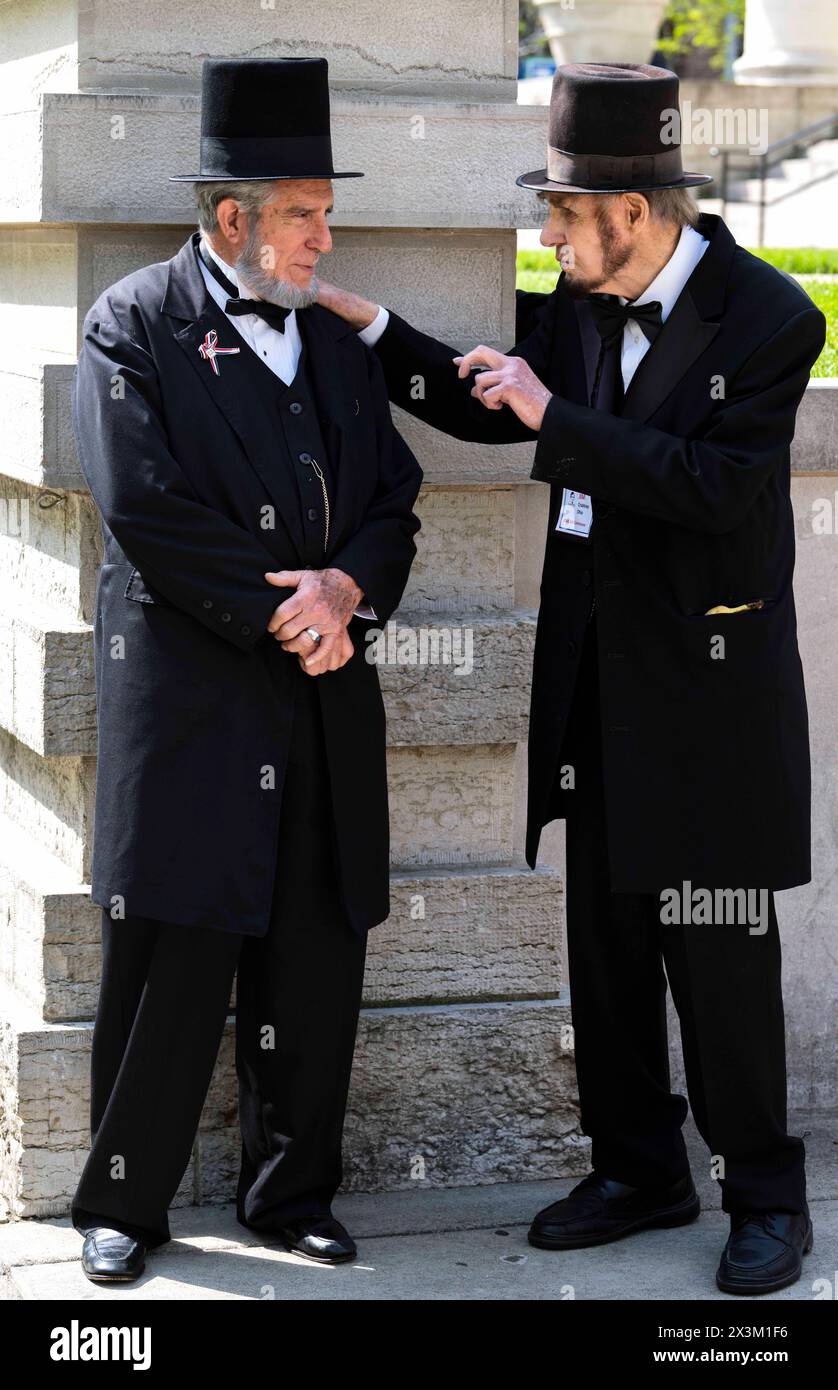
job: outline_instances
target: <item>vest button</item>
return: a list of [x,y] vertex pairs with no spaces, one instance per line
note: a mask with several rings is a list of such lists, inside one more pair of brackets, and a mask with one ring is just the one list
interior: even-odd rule
[[220,615],[222,622],[229,622],[231,619],[231,614],[228,612],[224,612]]
[[297,401],[292,401],[289,407],[290,412],[295,415],[298,415],[302,413],[303,407],[301,403]]
[[591,583],[591,572],[588,570],[584,570],[582,576],[582,583],[585,588],[590,587]]
[[315,522],[318,518],[318,514],[317,510],[313,508],[309,508],[307,512],[307,519],[311,522]]
[[299,462],[305,465],[310,464],[312,460],[312,456],[307,452],[299,453]]
[[213,604],[212,600],[206,599],[202,602],[203,609],[208,609],[212,608]]
[[240,630],[243,635],[248,636],[251,632],[251,628],[247,625],[243,625]]

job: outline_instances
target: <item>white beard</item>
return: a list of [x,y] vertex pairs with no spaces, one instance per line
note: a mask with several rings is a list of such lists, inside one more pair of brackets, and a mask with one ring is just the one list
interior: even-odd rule
[[240,284],[262,299],[283,308],[291,310],[303,309],[315,303],[318,295],[318,279],[313,275],[309,287],[302,288],[272,275],[263,269],[260,260],[262,247],[257,234],[251,233],[245,246],[234,265]]

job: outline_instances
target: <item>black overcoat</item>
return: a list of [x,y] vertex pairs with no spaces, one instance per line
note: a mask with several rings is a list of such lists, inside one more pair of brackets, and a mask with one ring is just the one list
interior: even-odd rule
[[[551,497],[534,662],[529,741],[527,860],[534,867],[542,825],[567,813],[569,798],[573,751],[563,741],[585,625],[595,600],[611,886],[614,891],[658,892],[665,887],[784,889],[810,880],[810,766],[807,713],[792,587],[795,548],[790,493],[790,449],[798,406],[825,339],[825,318],[795,281],[738,247],[721,218],[703,214],[698,229],[710,242],[653,345],[636,370],[619,417],[587,406],[600,341],[585,301],[571,299],[561,277],[550,296],[519,295],[519,340],[514,349],[554,393],[538,436],[523,427],[508,407],[494,413],[479,404],[450,362],[457,350],[420,333],[394,313],[377,345],[392,401],[455,437],[492,443],[537,439],[532,478],[550,483]],[[563,487],[578,489],[594,499],[594,521],[588,541],[553,532]],[[735,614],[706,616],[710,608],[759,602],[764,606]]]
[[[91,884],[93,901],[132,914],[258,936],[269,929],[284,769],[297,680],[317,679],[326,740],[344,901],[354,930],[365,931],[388,914],[388,823],[384,713],[376,666],[365,660],[367,621],[355,617],[349,627],[356,654],[341,671],[308,678],[265,628],[273,611],[292,591],[271,587],[264,572],[302,567],[303,526],[293,462],[265,427],[257,373],[245,369],[248,347],[209,295],[195,257],[195,233],[172,260],[137,271],[105,291],[87,313],[73,393],[73,420],[81,467],[101,516],[104,553],[97,587],[94,630],[99,744]],[[383,625],[399,602],[415,552],[418,519],[412,510],[422,476],[416,460],[392,425],[381,367],[351,329],[317,305],[300,314],[321,430],[335,481],[329,547],[322,564],[341,568],[355,579]],[[218,375],[198,348],[215,329],[218,347],[240,346],[240,353],[217,358]]]

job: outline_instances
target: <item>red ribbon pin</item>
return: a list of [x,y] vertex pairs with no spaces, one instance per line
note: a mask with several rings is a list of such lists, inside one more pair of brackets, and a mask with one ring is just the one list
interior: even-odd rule
[[204,360],[208,360],[215,375],[220,375],[220,370],[215,358],[224,355],[234,355],[240,352],[239,347],[229,348],[218,348],[218,331],[214,329],[208,332],[203,343],[199,345],[198,350]]

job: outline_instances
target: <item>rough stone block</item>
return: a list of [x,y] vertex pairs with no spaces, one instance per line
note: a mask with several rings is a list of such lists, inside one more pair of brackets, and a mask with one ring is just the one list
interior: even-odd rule
[[[354,99],[338,95],[332,101],[333,141],[337,165],[367,171],[367,177],[342,183],[334,223],[347,226],[515,227],[533,220],[533,195],[515,186],[516,175],[544,160],[544,110],[510,103],[423,102],[406,99]],[[45,93],[38,110],[0,115],[0,148],[15,150],[15,160],[7,162],[0,191],[0,220],[11,222],[147,222],[152,207],[157,224],[188,222],[191,196],[189,185],[167,184],[167,175],[192,172],[199,148],[199,104],[197,96],[94,95]],[[475,199],[474,169],[480,167],[480,200]]]
[[561,924],[563,901],[561,877],[553,872],[517,866],[464,871],[420,870],[413,874],[394,873],[391,882],[391,913],[389,919],[369,934],[363,1001],[369,1005],[430,1003],[446,1000],[475,1001],[556,997],[561,988]]
[[388,757],[391,810],[391,856],[395,866],[496,863],[511,860],[514,852],[514,792],[515,750],[513,745],[474,745],[467,747],[395,748]]
[[[428,1007],[363,1010],[360,1019],[344,1142],[345,1191],[378,1191],[516,1181],[580,1174],[588,1170],[588,1143],[579,1131],[569,1006],[559,1000],[535,1003],[455,1004]],[[234,1194],[240,1143],[235,1115],[236,1094],[230,1025],[212,1082],[197,1141],[201,1202],[228,1202]]]

